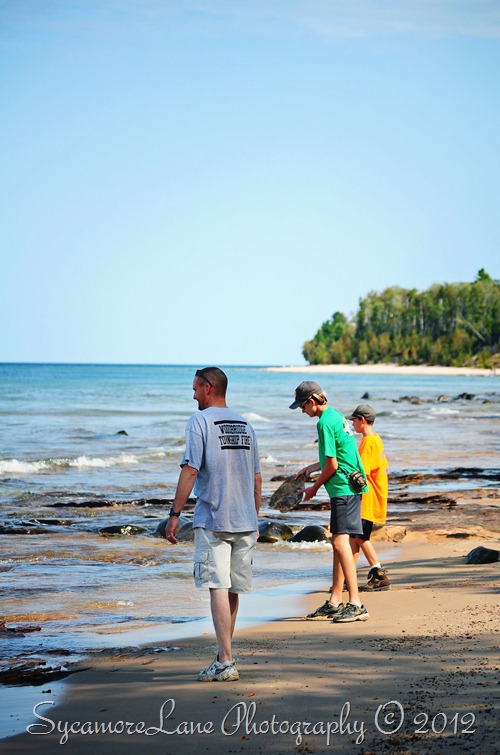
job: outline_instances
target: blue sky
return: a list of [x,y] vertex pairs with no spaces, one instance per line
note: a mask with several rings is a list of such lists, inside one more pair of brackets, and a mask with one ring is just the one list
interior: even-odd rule
[[361,297],[392,285],[423,289],[436,282],[473,280],[480,267],[499,278],[500,187],[500,2],[481,0],[75,0],[0,0],[1,206],[0,361],[38,361],[227,364],[302,364],[302,345],[335,310],[353,314]]

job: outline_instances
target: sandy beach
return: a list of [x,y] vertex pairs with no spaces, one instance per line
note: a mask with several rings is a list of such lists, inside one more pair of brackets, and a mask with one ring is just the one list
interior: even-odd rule
[[[357,752],[362,753],[494,753],[497,744],[498,702],[498,564],[466,566],[465,555],[479,544],[495,549],[499,543],[491,531],[484,536],[459,538],[438,532],[413,532],[398,547],[398,556],[388,567],[393,587],[388,591],[365,595],[370,621],[344,625],[305,621],[301,616],[326,600],[326,589],[306,594],[301,614],[236,633],[235,647],[240,673],[239,682],[202,684],[196,681],[196,672],[210,661],[214,648],[213,634],[183,641],[175,652],[155,654],[153,648],[95,658],[67,680],[65,699],[55,707],[51,705],[50,684],[40,688],[38,719],[30,732],[2,741],[2,753],[45,754],[63,750],[76,755],[92,751],[109,755],[138,752],[145,746],[149,753],[293,753]],[[101,723],[107,726],[106,732],[95,733]]]
[[422,365],[415,365],[403,366],[378,363],[380,364],[366,364],[362,365],[354,364],[312,365],[270,367],[268,371],[285,372],[347,374],[374,375],[387,375],[442,376],[495,376],[496,372],[491,370],[471,367],[453,367]]

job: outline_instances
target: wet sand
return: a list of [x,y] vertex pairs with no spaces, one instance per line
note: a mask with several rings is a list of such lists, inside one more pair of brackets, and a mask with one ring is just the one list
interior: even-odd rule
[[[409,531],[403,542],[396,544],[397,556],[388,566],[392,586],[389,591],[363,595],[371,619],[344,625],[303,620],[302,615],[325,601],[327,585],[306,595],[300,615],[236,632],[234,647],[241,679],[232,683],[198,683],[196,673],[211,661],[214,650],[214,634],[178,642],[179,651],[157,654],[151,647],[115,656],[103,654],[67,680],[65,699],[56,707],[51,706],[50,684],[40,688],[37,726],[28,733],[2,741],[2,752],[40,755],[62,751],[78,755],[91,751],[113,755],[143,751],[159,755],[191,753],[325,753],[336,752],[383,753],[494,753],[497,745],[499,613],[498,588],[499,563],[468,566],[464,556],[477,545],[498,549],[498,540],[492,529],[458,540],[434,529]],[[98,723],[107,727],[106,733],[95,733]]]

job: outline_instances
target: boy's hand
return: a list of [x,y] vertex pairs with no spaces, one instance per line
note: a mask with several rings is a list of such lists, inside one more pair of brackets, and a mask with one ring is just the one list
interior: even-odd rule
[[299,491],[298,492],[303,494],[303,498],[302,501],[305,502],[310,500],[315,496],[317,492],[317,489],[314,485],[310,487]]
[[299,476],[303,475],[307,478],[306,479],[310,477],[309,467],[307,466],[297,472],[293,475],[293,479],[297,479]]

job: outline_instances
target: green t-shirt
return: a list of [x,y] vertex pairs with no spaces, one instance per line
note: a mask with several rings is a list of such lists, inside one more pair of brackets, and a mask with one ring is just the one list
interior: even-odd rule
[[[322,413],[317,423],[320,467],[324,468],[327,457],[337,458],[338,468],[336,473],[324,484],[330,498],[358,494],[348,483],[348,478],[351,473],[358,470],[364,472],[357,448],[356,442],[351,428],[344,416],[332,407],[327,407]],[[367,492],[367,487],[361,492]]]

